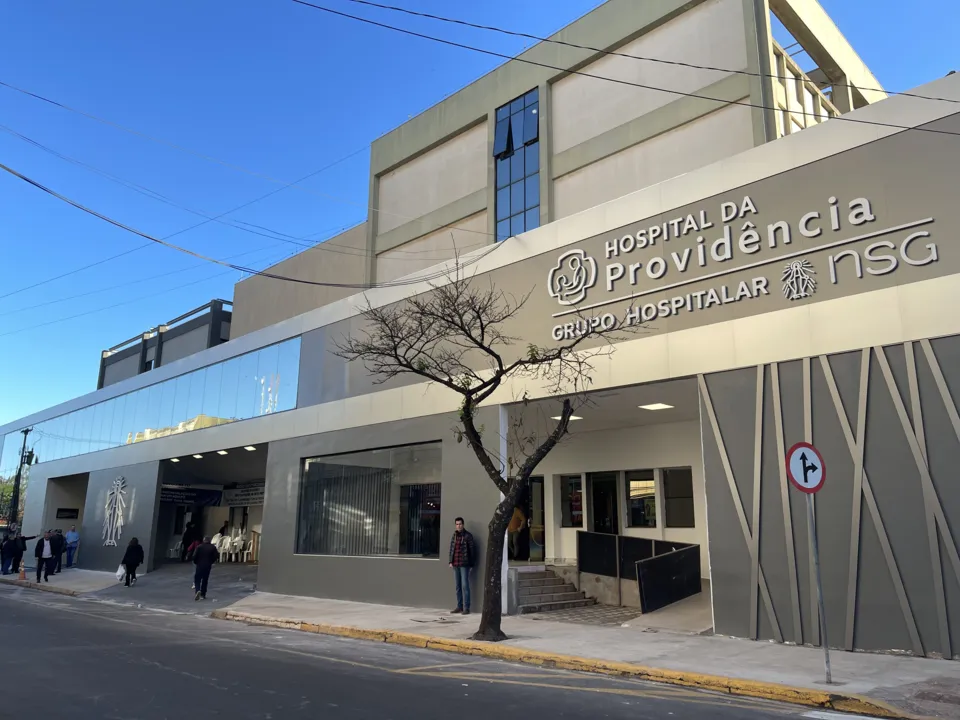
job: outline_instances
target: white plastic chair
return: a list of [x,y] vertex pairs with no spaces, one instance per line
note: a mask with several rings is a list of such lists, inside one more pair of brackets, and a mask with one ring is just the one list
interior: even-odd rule
[[173,559],[179,559],[181,551],[183,547],[182,541],[178,541],[173,548],[168,551],[168,558]]
[[230,538],[225,536],[221,536],[217,546],[219,553],[219,561],[222,563],[228,560],[230,551]]

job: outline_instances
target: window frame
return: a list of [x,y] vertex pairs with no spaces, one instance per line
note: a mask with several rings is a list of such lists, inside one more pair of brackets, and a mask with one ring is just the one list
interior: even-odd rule
[[[658,530],[661,526],[658,520],[660,512],[660,470],[655,468],[636,468],[623,471],[623,475],[625,502],[625,509],[624,528],[640,530]],[[637,525],[633,523],[632,508],[633,504],[630,487],[630,482],[648,482],[652,484],[653,508],[653,524],[643,525]],[[649,480],[632,479],[628,476],[632,473],[650,473]]]
[[[498,242],[540,226],[541,222],[540,210],[542,201],[542,194],[539,190],[540,174],[540,103],[539,86],[500,106],[495,112],[493,154],[495,165],[495,198],[496,238]],[[530,180],[535,177],[538,188],[536,205],[528,206],[526,191]],[[531,159],[536,158],[535,169],[531,171]],[[503,208],[504,198],[509,203],[509,207]]]

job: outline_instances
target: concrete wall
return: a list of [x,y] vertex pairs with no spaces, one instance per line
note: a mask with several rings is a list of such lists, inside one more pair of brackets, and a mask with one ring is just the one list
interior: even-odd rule
[[[86,474],[50,479],[47,483],[46,499],[41,529],[54,529],[59,528],[66,532],[71,526],[76,525],[77,529],[82,528],[88,481]],[[79,512],[77,520],[57,519],[56,514],[59,508],[70,509],[77,509]]]
[[730,105],[596,161],[580,169],[555,179],[553,184],[554,204],[554,218],[560,219],[642,188],[650,186],[749,149],[754,145],[751,108]]
[[434,266],[443,261],[471,252],[480,246],[490,244],[490,239],[487,233],[487,212],[483,211],[457,222],[451,226],[440,229],[377,255],[377,282],[387,282]]
[[[453,576],[447,565],[447,549],[456,516],[464,517],[467,529],[474,533],[481,562],[473,576],[473,606],[479,609],[482,593],[481,577],[486,543],[486,526],[499,499],[499,492],[482,470],[476,458],[466,445],[455,442],[450,429],[456,421],[453,412],[290,439],[270,443],[268,459],[258,586],[263,591],[370,602],[386,602],[420,607],[443,608],[455,602]],[[437,560],[414,557],[358,557],[305,555],[295,554],[302,459],[334,453],[355,452],[388,446],[428,442],[442,440],[442,470],[440,555]],[[490,428],[498,421],[496,409],[481,411],[479,422]]]
[[[129,466],[106,469],[90,472],[83,515],[84,519],[81,530],[81,543],[80,566],[85,569],[115,571],[120,563],[126,547],[131,538],[137,537],[144,550],[148,571],[154,568],[154,541],[159,505],[159,491],[161,484],[160,462],[153,461]],[[116,546],[104,547],[102,534],[108,493],[115,480],[121,476],[126,480],[124,524]]]
[[[708,0],[619,48],[615,52],[627,55],[678,61],[735,70],[747,69],[747,56],[742,0]],[[560,153],[661,107],[678,98],[676,94],[603,81],[581,75],[569,75],[553,84],[550,114],[553,150]],[[583,73],[682,92],[694,93],[730,74],[644,61],[618,55],[606,55],[580,69]]]
[[955,481],[960,452],[957,400],[960,393],[960,336],[953,336],[711,374],[701,379],[702,415],[716,632],[723,634],[799,643],[819,644],[805,496],[789,486],[784,469],[784,450],[800,440],[811,441],[822,454],[827,479],[815,502],[829,645],[850,650],[897,650],[919,655],[956,657],[960,634],[960,565],[956,532],[960,519],[960,491]]
[[[255,276],[243,280],[235,285],[231,325],[231,340],[354,294],[358,290],[351,288],[316,286]],[[366,224],[361,224],[289,259],[270,267],[269,271],[283,276],[305,280],[358,285],[366,282],[367,271]],[[168,350],[164,346],[164,360]]]
[[170,363],[206,349],[208,345],[210,328],[208,324],[204,324],[187,332],[164,341],[162,346],[161,365]]
[[[709,577],[709,563],[707,550],[706,513],[699,425],[695,422],[660,424],[585,433],[572,432],[538,466],[536,474],[544,476],[546,528],[546,562],[550,564],[575,564],[577,555],[577,531],[591,529],[590,507],[585,480],[585,473],[679,467],[692,467],[696,528],[664,528],[662,522],[658,528],[629,528],[626,522],[626,491],[622,475],[619,481],[619,515],[621,535],[701,544],[702,577]],[[561,528],[560,476],[584,473],[584,524],[582,528]]]

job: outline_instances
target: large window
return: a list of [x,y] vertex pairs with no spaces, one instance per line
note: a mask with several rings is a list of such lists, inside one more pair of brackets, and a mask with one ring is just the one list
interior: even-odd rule
[[561,489],[561,513],[562,527],[583,527],[583,512],[582,479],[581,475],[568,475],[560,477]]
[[440,555],[441,469],[442,446],[440,442],[389,448],[356,453],[312,458],[305,461],[299,498],[297,553],[359,556],[400,555],[436,558]]
[[656,503],[655,478],[653,470],[640,470],[638,471],[627,471],[625,475],[627,498],[627,518],[629,527],[644,528],[655,528],[657,524],[656,519]]
[[695,523],[692,473],[690,468],[672,468],[663,470],[663,485],[665,520],[665,526],[669,528],[694,528]]
[[497,109],[493,155],[496,159],[496,196],[497,240],[500,241],[540,226],[539,125],[539,90],[535,89]]
[[[38,462],[54,460],[293,409],[297,406],[300,341],[297,337],[96,404],[37,424],[29,436],[29,447],[33,448]],[[17,431],[5,439],[0,475],[8,472],[11,437],[23,439]]]

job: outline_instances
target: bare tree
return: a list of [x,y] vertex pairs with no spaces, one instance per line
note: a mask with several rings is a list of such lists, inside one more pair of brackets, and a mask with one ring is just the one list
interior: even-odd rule
[[[573,412],[586,401],[586,391],[592,382],[592,359],[611,350],[612,333],[581,318],[583,332],[554,346],[521,345],[521,339],[507,334],[507,325],[516,320],[531,294],[515,298],[488,284],[463,275],[459,264],[447,283],[432,285],[430,291],[382,308],[369,305],[361,312],[368,325],[359,336],[341,338],[335,354],[349,361],[362,361],[379,384],[400,375],[414,374],[460,395],[459,422],[454,431],[458,441],[467,441],[490,480],[503,495],[488,525],[482,615],[475,639],[497,641],[507,638],[501,630],[501,571],[506,531],[521,492],[535,468],[567,433]],[[477,410],[502,386],[512,378],[525,378],[547,387],[550,395],[558,398],[562,406],[554,425],[545,434],[531,433],[517,423],[510,432],[517,458],[502,458],[499,452],[499,434],[496,443],[484,443],[484,426],[477,423]]]

